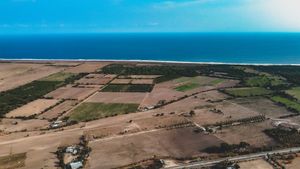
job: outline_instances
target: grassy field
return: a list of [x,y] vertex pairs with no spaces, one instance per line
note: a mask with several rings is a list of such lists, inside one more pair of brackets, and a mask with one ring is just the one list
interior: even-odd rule
[[279,77],[271,76],[253,76],[255,77],[251,77],[247,79],[246,79],[245,83],[247,86],[256,87],[262,87],[273,86],[277,86],[285,84],[285,82],[281,79]]
[[69,120],[80,121],[87,121],[106,117],[115,116],[115,115],[131,113],[136,112],[137,109],[139,105],[137,104],[129,104],[111,103],[107,104],[103,103],[83,103],[71,112],[71,114],[69,118]]
[[64,81],[69,78],[71,78],[71,77],[76,75],[76,74],[64,72],[60,72],[53,74],[47,77],[40,79],[42,81]]
[[183,92],[194,89],[201,86],[213,86],[218,84],[224,81],[224,79],[214,78],[203,76],[199,76],[195,77],[182,77],[175,79],[174,80],[175,83],[181,83],[183,84],[174,88],[175,90]]
[[290,99],[279,96],[274,96],[270,98],[272,99],[271,100],[275,102],[283,105],[287,108],[295,111],[300,112],[300,104],[298,102],[291,100]]
[[19,154],[8,155],[6,156],[0,157],[0,169],[13,169],[23,167],[25,166],[26,153],[21,153]]
[[226,89],[225,92],[226,93],[233,96],[238,97],[243,97],[258,96],[271,94],[272,92],[271,90],[263,89],[265,88],[255,87],[245,87],[243,88],[236,88]]
[[102,92],[151,92],[153,87],[153,85],[151,84],[127,84],[129,85],[125,84],[111,84],[107,86],[103,89],[102,88]]
[[292,96],[298,100],[300,101],[300,87],[295,87],[291,89],[286,91],[286,93]]

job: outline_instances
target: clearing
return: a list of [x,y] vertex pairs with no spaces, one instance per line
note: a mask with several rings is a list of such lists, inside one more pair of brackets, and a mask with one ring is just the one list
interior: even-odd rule
[[273,165],[272,167],[269,163],[262,159],[257,159],[259,160],[255,160],[243,162],[238,163],[238,164],[240,167],[240,169],[273,169]]
[[51,92],[44,96],[47,98],[61,99],[78,100],[82,100],[86,98],[97,91],[99,89],[95,88],[83,88],[67,86],[68,87],[62,87],[55,90]]
[[23,167],[25,166],[26,153],[21,153],[17,154],[14,154],[0,157],[0,169],[13,169]]

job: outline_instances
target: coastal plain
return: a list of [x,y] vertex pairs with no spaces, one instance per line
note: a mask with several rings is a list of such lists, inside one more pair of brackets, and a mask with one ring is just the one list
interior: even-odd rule
[[209,165],[204,165],[199,168],[231,167],[238,166],[245,169],[255,168],[272,168],[278,167],[295,168],[300,161],[297,152],[286,153],[234,161],[217,161],[229,157],[238,157],[284,149],[294,149],[300,147],[300,103],[298,95],[300,84],[300,67],[296,66],[221,65],[205,64],[133,62],[61,61],[1,61],[0,66],[0,169],[42,169],[68,168],[77,165],[85,169],[102,169],[117,168],[122,169],[145,168],[162,168],[183,167],[190,164],[201,164],[207,161],[216,161]]

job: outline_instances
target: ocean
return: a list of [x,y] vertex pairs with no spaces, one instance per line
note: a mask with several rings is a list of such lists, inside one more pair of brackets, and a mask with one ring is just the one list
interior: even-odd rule
[[61,59],[122,60],[140,60],[163,61],[194,62],[240,63],[253,64],[300,64],[300,33],[101,33],[97,34],[49,34],[21,35],[0,35],[0,59]]

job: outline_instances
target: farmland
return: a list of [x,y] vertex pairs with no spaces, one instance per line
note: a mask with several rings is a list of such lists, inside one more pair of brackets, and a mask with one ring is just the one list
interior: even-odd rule
[[245,87],[243,88],[238,88],[226,89],[225,92],[226,93],[233,96],[238,97],[242,97],[257,96],[268,95],[272,93],[272,91],[262,88],[258,87],[254,87],[248,88],[249,87]]
[[[259,152],[299,146],[300,112],[297,74],[298,68],[263,66],[189,64],[173,63],[106,62],[68,61],[55,61],[43,62],[35,61],[33,62],[14,62],[0,63],[0,115],[0,168],[22,168],[26,169],[39,168],[47,169],[58,168],[65,168],[71,161],[81,160],[85,169],[134,168],[150,168],[154,166],[158,168],[170,166],[179,167],[183,164],[202,162],[209,160],[217,160],[228,156]],[[274,164],[269,160],[253,159],[249,161],[236,161],[243,169],[252,166],[266,168]],[[69,151],[78,148],[78,154],[67,153],[67,147]],[[291,161],[291,165],[285,166],[297,166],[297,163]]]
[[70,115],[70,120],[79,121],[86,121],[101,118],[113,116],[120,114],[124,114],[131,113],[135,112],[137,110],[138,106],[137,104],[123,104],[113,103],[109,104],[99,103],[84,103],[72,111]]

